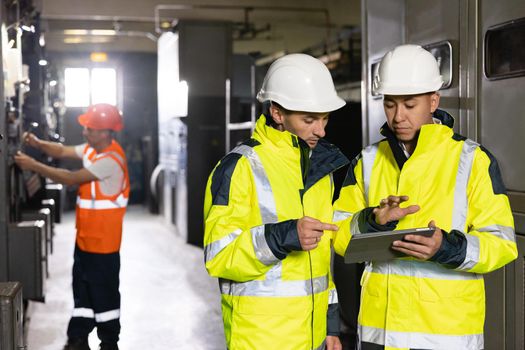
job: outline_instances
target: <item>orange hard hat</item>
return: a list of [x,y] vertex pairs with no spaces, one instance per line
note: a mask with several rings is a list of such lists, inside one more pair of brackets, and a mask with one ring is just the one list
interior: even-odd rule
[[123,128],[123,124],[122,117],[120,111],[114,106],[109,104],[102,103],[98,104],[91,105],[88,109],[85,114],[80,115],[78,118],[79,123],[83,126],[88,128],[101,130],[102,129],[110,129],[115,131],[119,131]]

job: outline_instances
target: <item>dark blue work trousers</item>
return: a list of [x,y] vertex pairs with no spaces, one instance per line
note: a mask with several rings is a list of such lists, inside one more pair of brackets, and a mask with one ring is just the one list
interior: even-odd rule
[[119,252],[107,254],[88,253],[81,250],[76,245],[74,254],[73,277],[73,285],[74,307],[73,314],[70,320],[67,333],[69,339],[87,338],[90,332],[96,327],[98,336],[102,343],[114,344],[118,342],[120,330],[120,301],[119,284],[120,256]]

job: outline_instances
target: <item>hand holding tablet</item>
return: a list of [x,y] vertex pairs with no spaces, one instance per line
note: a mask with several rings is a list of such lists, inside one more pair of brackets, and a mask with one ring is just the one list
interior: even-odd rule
[[[394,241],[403,241],[406,235],[413,235],[426,237],[430,237],[435,233],[436,227],[425,227],[423,228],[417,228],[392,231],[375,232],[371,233],[365,233],[353,236],[347,249],[345,255],[345,263],[355,263],[367,261],[383,261],[406,256],[406,254],[391,248]],[[397,248],[406,249],[415,243],[404,241],[408,245],[403,244]]]

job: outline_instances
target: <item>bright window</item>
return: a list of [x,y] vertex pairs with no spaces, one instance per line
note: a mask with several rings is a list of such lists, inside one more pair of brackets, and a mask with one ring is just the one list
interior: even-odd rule
[[109,68],[95,68],[91,70],[91,103],[108,103],[116,106],[116,73],[115,69]]
[[65,68],[65,102],[66,106],[71,107],[85,107],[89,105],[90,99],[89,70],[86,68]]
[[65,68],[65,103],[67,107],[85,107],[95,103],[108,103],[116,106],[117,98],[117,93],[116,70],[112,68],[95,68],[91,69],[85,68]]

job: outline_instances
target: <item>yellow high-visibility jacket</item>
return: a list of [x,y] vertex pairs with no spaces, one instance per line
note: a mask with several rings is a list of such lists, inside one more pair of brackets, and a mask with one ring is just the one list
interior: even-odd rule
[[287,131],[281,132],[267,125],[264,114],[259,119],[251,139],[233,150],[218,163],[208,180],[204,204],[205,234],[204,239],[206,267],[210,275],[219,278],[225,334],[228,349],[277,349],[281,350],[324,349],[327,332],[327,312],[329,303],[337,303],[337,295],[330,275],[331,243],[332,232],[325,232],[317,248],[307,252],[301,250],[297,237],[296,220],[308,215],[324,222],[332,222],[333,212],[332,202],[333,186],[331,173],[349,162],[335,146],[321,140],[311,153],[306,143]]
[[380,200],[391,195],[406,195],[410,198],[404,206],[418,204],[421,210],[400,220],[395,229],[425,227],[434,219],[436,226],[446,231],[441,249],[430,262],[406,257],[383,262],[368,262],[361,280],[362,290],[358,332],[363,350],[371,343],[382,345],[387,349],[484,349],[483,332],[485,313],[485,296],[483,274],[497,269],[517,258],[513,218],[496,161],[488,151],[473,141],[455,134],[451,128],[452,117],[439,109],[436,114],[446,125],[434,124],[422,126],[414,153],[407,159],[386,123],[382,130],[387,139],[365,148],[351,164],[339,198],[334,205],[335,216],[351,221],[350,225],[342,224],[334,244],[337,254],[343,254],[352,234],[363,234],[359,224],[364,208],[379,206]]

